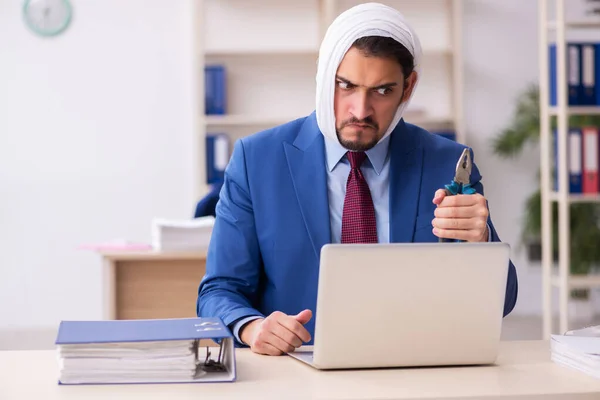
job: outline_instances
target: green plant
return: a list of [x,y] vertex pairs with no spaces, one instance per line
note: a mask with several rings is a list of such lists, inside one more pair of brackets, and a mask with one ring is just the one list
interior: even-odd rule
[[[513,159],[520,156],[525,150],[527,146],[538,142],[540,129],[539,90],[537,85],[531,84],[518,97],[513,119],[509,125],[500,131],[493,140],[492,144],[494,153],[505,159]],[[570,270],[572,274],[588,274],[595,266],[600,265],[600,204],[592,203],[576,203],[570,205]],[[524,210],[521,237],[521,243],[527,245],[540,242],[541,220],[541,196],[539,188],[526,199]],[[600,126],[600,116],[569,116],[569,127]],[[552,253],[555,259],[558,257],[558,211],[557,202],[552,202],[553,224],[553,244]],[[573,297],[587,297],[588,290],[578,290],[571,293]],[[550,122],[551,130],[555,129],[557,118],[553,117]],[[556,171],[552,171],[553,177]]]

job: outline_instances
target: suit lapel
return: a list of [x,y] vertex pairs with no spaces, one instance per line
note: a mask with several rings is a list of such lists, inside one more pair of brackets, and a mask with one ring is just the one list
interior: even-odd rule
[[323,137],[316,122],[315,114],[313,113],[306,120],[293,144],[284,143],[284,148],[295,191],[307,231],[317,258],[319,260],[321,247],[330,241],[330,225],[324,143]]
[[390,242],[411,242],[415,226],[421,182],[423,157],[423,150],[418,144],[418,134],[407,127],[402,119],[391,136],[390,153]]

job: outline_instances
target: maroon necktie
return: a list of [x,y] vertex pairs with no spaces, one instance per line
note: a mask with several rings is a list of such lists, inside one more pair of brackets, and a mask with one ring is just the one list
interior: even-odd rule
[[348,177],[342,219],[342,228],[341,243],[377,243],[377,233],[374,207],[368,185],[360,169],[360,167],[366,157],[365,152],[347,152],[346,154],[351,166],[351,170]]

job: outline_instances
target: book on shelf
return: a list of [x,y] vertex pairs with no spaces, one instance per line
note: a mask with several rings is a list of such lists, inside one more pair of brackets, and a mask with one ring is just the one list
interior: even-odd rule
[[[600,105],[600,88],[597,88],[596,82],[600,81],[600,43],[588,42],[567,42],[565,50],[566,52],[566,77],[568,96],[568,106],[596,106]],[[549,47],[549,102],[551,106],[556,106],[558,97],[557,82],[557,48],[555,43],[551,43]]]
[[[600,143],[599,136],[600,128],[595,126],[584,126],[580,127],[569,127],[567,134],[567,162],[569,186],[569,193],[576,194],[596,194],[600,193],[600,178],[598,172],[600,161]],[[553,130],[553,190],[558,192],[559,188],[557,168],[559,160],[557,130]]]
[[569,331],[562,335],[551,335],[551,343],[550,348],[552,361],[565,367],[574,369],[596,378],[600,379],[600,326],[593,326],[581,329]]
[[205,115],[224,115],[227,111],[227,83],[225,66],[221,65],[206,65],[205,68]]
[[206,136],[206,180],[207,184],[212,185],[223,183],[225,170],[230,158],[230,148],[231,142],[229,136],[224,133],[208,133]]
[[58,383],[63,385],[90,384],[229,382],[236,380],[235,350],[231,333],[219,318],[175,318],[173,319],[127,320],[61,321],[56,340],[59,369]]

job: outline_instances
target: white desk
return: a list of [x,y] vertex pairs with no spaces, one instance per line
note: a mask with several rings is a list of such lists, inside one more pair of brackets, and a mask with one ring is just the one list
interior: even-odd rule
[[245,349],[237,351],[238,381],[230,383],[198,384],[63,386],[57,384],[57,363],[54,351],[10,351],[0,352],[0,399],[88,400],[97,399],[138,399],[199,400],[208,399],[253,398],[282,400],[291,398],[314,399],[522,399],[534,400],[569,399],[600,399],[600,381],[583,374],[550,362],[548,342],[540,341],[503,342],[497,364],[493,366],[345,371],[317,371],[289,357],[272,357],[256,355]]

